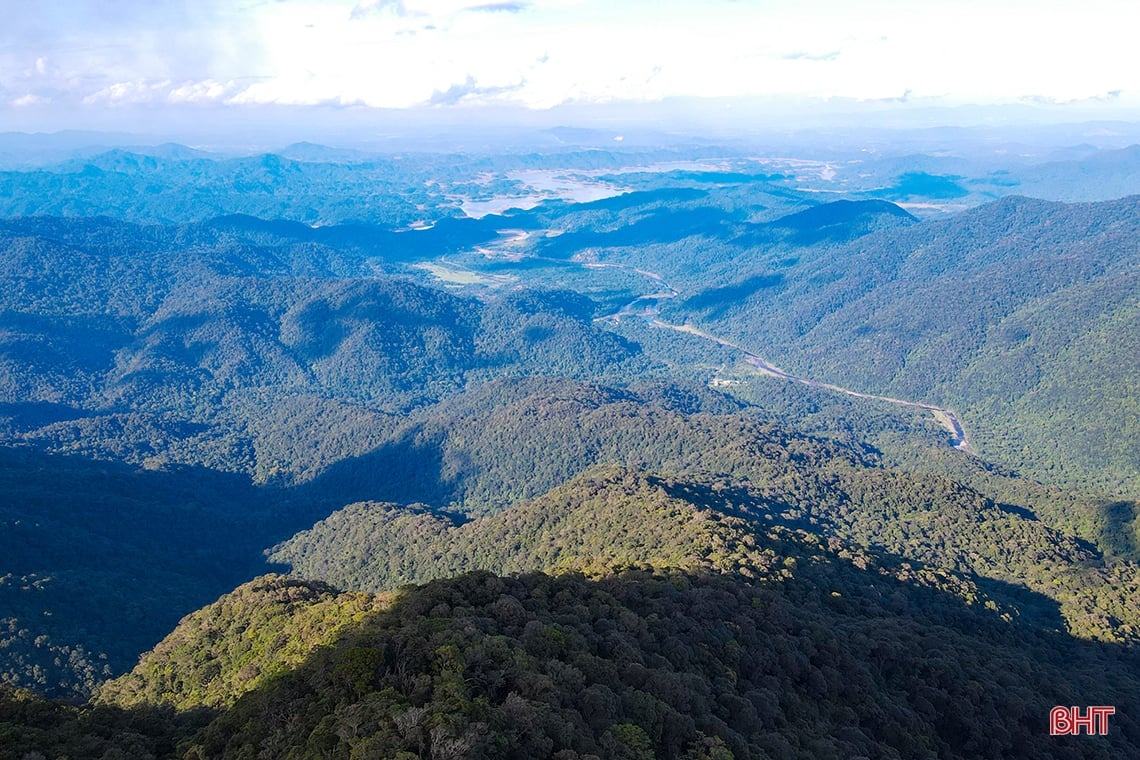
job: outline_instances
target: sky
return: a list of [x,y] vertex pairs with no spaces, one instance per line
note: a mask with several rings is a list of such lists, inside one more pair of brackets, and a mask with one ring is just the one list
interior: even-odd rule
[[450,118],[487,109],[533,113],[568,107],[586,109],[709,98],[759,98],[809,110],[817,104],[894,105],[898,107],[1015,104],[1136,118],[1140,112],[1140,45],[1136,44],[1140,5],[1131,0],[908,0],[650,0],[174,0],[0,0],[0,132],[137,126],[140,113],[154,119],[225,118],[277,107],[300,119],[307,109],[406,110]]

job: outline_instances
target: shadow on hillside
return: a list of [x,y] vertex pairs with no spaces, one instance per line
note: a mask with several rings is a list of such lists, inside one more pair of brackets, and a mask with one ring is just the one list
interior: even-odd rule
[[[880,552],[855,557],[821,547],[815,539],[784,530],[777,539],[757,532],[757,545],[778,558],[755,579],[724,573],[625,568],[601,579],[534,574],[505,578],[477,572],[399,591],[388,610],[372,615],[296,669],[245,695],[200,735],[205,757],[285,746],[348,753],[369,737],[382,757],[408,750],[432,758],[469,741],[472,755],[550,757],[556,749],[618,757],[625,725],[638,727],[659,757],[678,757],[703,735],[720,739],[738,758],[785,751],[836,756],[1048,756],[1131,756],[1140,746],[1140,726],[1126,706],[1140,703],[1140,661],[1127,649],[1069,637],[1055,601],[1015,585],[971,577],[1000,607],[966,604],[946,577],[925,573],[921,563]],[[116,596],[91,597],[85,612],[133,629],[171,601],[167,570],[194,579],[185,600],[196,608],[252,576],[263,545],[290,535],[309,518],[294,510],[308,495],[252,487],[243,478],[192,468],[161,473],[26,450],[0,449],[0,483],[29,508],[60,521],[61,536],[101,590],[100,568],[139,551],[133,583],[115,588]],[[111,743],[131,731],[157,757],[175,757],[173,747],[213,715],[182,718],[150,709],[97,711],[79,728],[73,713],[42,705],[16,710],[13,725],[36,724],[38,740],[92,731]],[[450,488],[440,475],[437,443],[412,430],[397,442],[344,467],[370,476],[386,464],[419,470],[422,488]],[[1054,705],[1118,704],[1109,738],[1048,736],[1048,710]],[[662,481],[677,497],[752,519],[780,513],[785,505],[760,502],[745,490]],[[416,733],[416,716],[441,731]],[[1003,619],[1012,604],[1021,614]]]
[[105,706],[87,709],[50,701],[0,686],[0,725],[4,725],[4,740],[0,747],[0,760],[19,760],[39,758],[182,758],[178,744],[189,739],[217,715],[214,711],[200,709],[178,713],[171,708],[144,706],[127,709]]
[[[3,616],[46,635],[53,646],[85,648],[87,655],[76,649],[71,663],[66,653],[55,652],[56,662],[35,660],[36,648],[23,653],[39,664],[47,689],[86,656],[118,673],[132,667],[139,653],[153,646],[185,615],[265,570],[262,551],[272,537],[292,535],[308,516],[280,500],[275,493],[253,486],[247,477],[194,466],[151,471],[115,462],[95,461],[79,456],[48,454],[30,447],[0,447],[0,576],[10,572],[13,583],[0,585],[4,601]],[[20,654],[5,649],[6,660]]]
[[800,512],[794,505],[780,500],[761,497],[745,487],[731,484],[719,484],[713,485],[692,479],[667,479],[649,475],[649,480],[672,497],[707,507],[717,512],[748,520],[762,527],[766,525],[780,525],[789,529],[810,531],[817,528],[806,519],[792,518],[788,514]]
[[[781,749],[789,756],[1089,757],[1134,756],[1140,747],[1140,724],[1128,708],[1140,692],[1134,653],[999,619],[944,592],[891,580],[804,547],[795,578],[757,583],[728,575],[630,568],[600,579],[534,574],[503,578],[480,571],[401,590],[385,610],[360,621],[290,672],[264,682],[229,709],[180,713],[161,707],[101,707],[89,712],[0,691],[0,717],[7,729],[3,758],[39,752],[53,756],[119,748],[127,756],[182,757],[250,756],[288,747],[335,755],[372,749],[377,756],[440,757],[617,757],[634,741],[661,758],[677,757],[712,736],[737,757],[769,756]],[[1108,737],[1050,737],[1048,713],[1055,704],[1116,704]]]
[[404,504],[422,503],[439,508],[459,499],[461,485],[458,476],[449,478],[444,475],[443,433],[427,434],[420,425],[406,430],[400,437],[361,455],[334,462],[313,480],[292,489],[293,498],[332,510],[353,502],[366,501],[392,502]]
[[704,289],[685,299],[680,305],[684,308],[700,312],[706,319],[717,319],[724,316],[730,309],[746,299],[764,290],[779,288],[783,283],[784,277],[782,273],[754,275],[738,282],[728,285]]
[[996,503],[995,506],[1001,511],[1023,519],[1035,522],[1038,521],[1037,515],[1032,511],[1026,508],[1011,504],[1005,503]]
[[1104,547],[1111,553],[1121,557],[1136,558],[1140,557],[1140,551],[1137,503],[1132,501],[1118,501],[1105,504],[1101,510],[1103,522],[1100,528],[1098,544]]
[[73,420],[93,416],[92,412],[65,404],[42,401],[0,403],[0,420],[6,420],[15,428],[21,430],[33,430],[60,422]]
[[[471,757],[621,755],[621,725],[636,726],[656,757],[679,757],[703,736],[716,737],[737,757],[767,756],[782,747],[788,756],[1090,757],[1131,756],[1140,748],[1140,724],[1127,708],[1140,694],[1140,667],[1135,654],[1111,645],[1079,640],[1022,617],[1011,622],[943,590],[897,580],[808,546],[785,541],[777,547],[798,561],[793,577],[759,581],[719,573],[629,568],[600,579],[534,573],[506,578],[475,572],[398,591],[389,607],[349,630],[337,643],[315,652],[291,674],[247,693],[199,737],[205,757],[237,750],[234,735],[251,750],[318,742],[329,752],[349,753],[367,740],[384,756],[436,757],[446,744]],[[1050,737],[1049,710],[1056,705],[1118,704],[1108,737]]]

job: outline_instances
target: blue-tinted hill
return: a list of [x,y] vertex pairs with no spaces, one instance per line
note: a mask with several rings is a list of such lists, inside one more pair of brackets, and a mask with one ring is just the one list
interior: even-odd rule
[[782,217],[766,225],[765,229],[779,236],[786,236],[795,244],[808,246],[823,242],[846,242],[876,230],[906,225],[918,221],[915,217],[895,204],[882,200],[853,201],[838,200]]

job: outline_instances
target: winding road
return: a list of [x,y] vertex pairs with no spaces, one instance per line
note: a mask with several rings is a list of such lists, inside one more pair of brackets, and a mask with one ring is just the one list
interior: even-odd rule
[[618,264],[590,262],[581,264],[588,268],[615,268],[637,273],[664,287],[662,291],[638,297],[616,313],[598,318],[594,321],[616,321],[623,317],[633,316],[643,318],[651,326],[690,334],[742,353],[746,362],[755,368],[760,374],[858,398],[879,401],[895,405],[929,411],[950,434],[953,447],[964,452],[972,453],[966,432],[957,414],[952,410],[925,403],[866,393],[796,375],[773,365],[762,357],[749,351],[734,343],[690,325],[677,325],[662,321],[659,317],[661,301],[678,297],[679,291],[667,283],[659,273]]

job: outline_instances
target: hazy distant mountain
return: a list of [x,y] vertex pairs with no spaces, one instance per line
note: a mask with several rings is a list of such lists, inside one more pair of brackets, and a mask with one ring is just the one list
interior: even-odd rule
[[335,148],[311,142],[298,142],[289,145],[275,152],[275,154],[295,161],[316,162],[361,163],[375,158],[375,154],[370,154],[364,151],[345,148]]
[[901,226],[916,221],[915,217],[896,205],[883,200],[861,201],[850,201],[842,200],[824,204],[782,217],[765,225],[779,236],[786,231],[796,245],[812,245],[822,242],[845,242],[883,228]]
[[1102,201],[1140,193],[1140,144],[1117,150],[1100,151],[1072,160],[1051,162],[1025,169],[1018,173],[1020,181],[1016,192],[1030,196],[1066,201]]
[[36,167],[50,165],[76,157],[97,155],[112,147],[123,147],[138,144],[138,137],[132,134],[70,130],[47,134],[39,133],[6,132],[0,133],[0,169],[6,170],[13,169],[27,170]]

